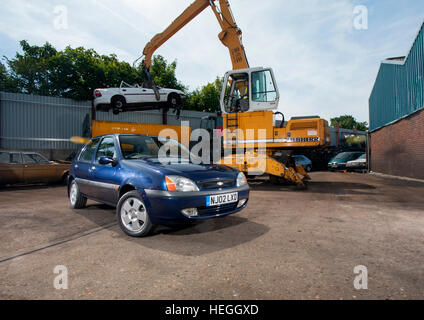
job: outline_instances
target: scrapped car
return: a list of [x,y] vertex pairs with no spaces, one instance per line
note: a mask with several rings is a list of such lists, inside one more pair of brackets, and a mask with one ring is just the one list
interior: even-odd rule
[[367,156],[368,155],[364,154],[355,160],[347,162],[346,166],[347,170],[362,170],[367,169]]
[[[238,212],[246,207],[249,196],[249,187],[244,174],[227,166],[211,164],[194,164],[189,150],[174,140],[144,135],[114,134],[91,139],[79,153],[72,164],[68,187],[68,193],[71,205],[75,209],[83,208],[86,204],[87,198],[116,207],[116,218],[122,230],[129,236],[139,237],[148,235],[156,225],[167,225],[184,224],[231,214]],[[165,157],[161,152],[166,146],[175,152]]]
[[357,159],[365,153],[361,152],[343,152],[341,153],[340,153],[335,157],[328,163],[328,169],[333,171],[336,170],[345,170],[347,162],[352,161]]
[[311,172],[312,170],[312,162],[310,159],[303,155],[294,155],[293,157],[295,161],[296,165],[301,165],[307,172]]
[[130,85],[122,81],[119,88],[100,88],[94,90],[94,107],[98,110],[107,111],[112,110],[115,115],[125,111],[147,110],[161,107],[180,108],[185,98],[184,92],[174,89],[169,89],[158,87],[156,93],[153,88],[145,88],[138,85]]
[[8,151],[0,151],[0,185],[14,184],[31,183],[65,182],[68,176],[70,169],[70,162],[50,161],[40,154],[32,152]]

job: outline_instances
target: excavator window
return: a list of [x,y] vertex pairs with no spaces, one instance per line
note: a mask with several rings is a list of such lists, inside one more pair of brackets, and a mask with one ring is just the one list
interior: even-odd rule
[[[224,104],[227,112],[231,113],[233,112],[237,112],[241,111],[239,106],[240,102],[246,94],[246,87],[245,82],[249,80],[247,72],[240,74],[234,74],[230,76],[226,85],[226,90],[224,100]],[[248,98],[246,102],[248,103]]]
[[252,86],[252,100],[256,102],[272,102],[277,100],[277,93],[274,84],[273,78],[269,69],[264,71],[252,72],[251,76],[252,82],[251,80]]

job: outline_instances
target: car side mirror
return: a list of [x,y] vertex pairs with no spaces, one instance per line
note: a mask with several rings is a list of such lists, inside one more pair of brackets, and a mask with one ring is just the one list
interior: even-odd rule
[[104,165],[112,164],[112,166],[116,166],[117,164],[117,163],[116,159],[114,159],[110,157],[101,156],[99,160],[99,164]]

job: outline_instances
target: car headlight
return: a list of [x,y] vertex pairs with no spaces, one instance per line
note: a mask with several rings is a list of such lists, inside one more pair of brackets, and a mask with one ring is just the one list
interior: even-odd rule
[[195,183],[191,180],[187,178],[179,176],[165,176],[165,184],[168,191],[189,192],[199,191],[199,189]]
[[247,180],[246,177],[243,172],[240,172],[237,177],[237,187],[239,187],[247,184]]

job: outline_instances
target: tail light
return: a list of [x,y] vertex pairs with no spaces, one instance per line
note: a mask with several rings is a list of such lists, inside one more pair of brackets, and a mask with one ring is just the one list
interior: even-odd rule
[[101,97],[102,95],[100,91],[101,90],[97,90],[97,88],[94,92],[94,96],[97,97]]

